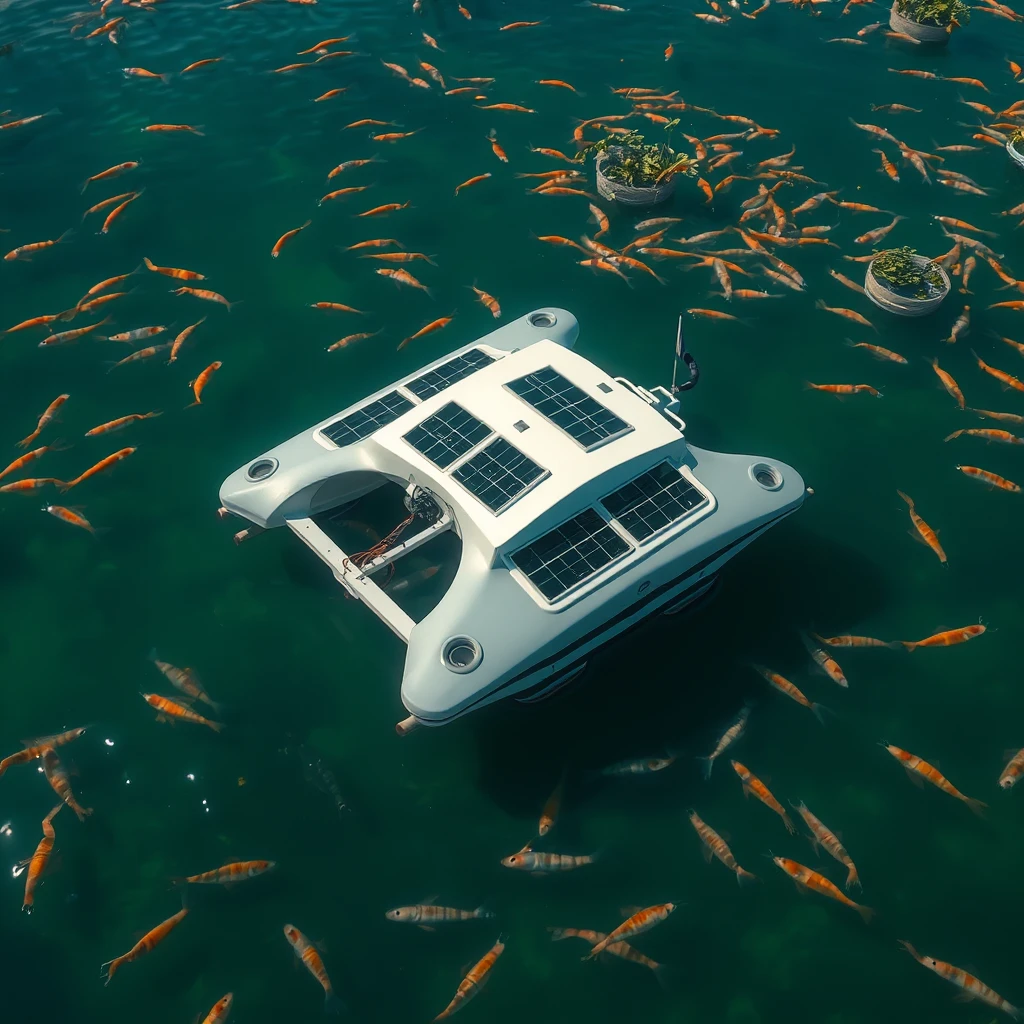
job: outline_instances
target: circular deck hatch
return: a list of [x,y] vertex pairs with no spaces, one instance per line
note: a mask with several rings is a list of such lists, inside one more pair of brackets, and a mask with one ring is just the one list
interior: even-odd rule
[[441,659],[446,668],[455,673],[468,673],[475,669],[482,661],[483,653],[478,641],[466,636],[457,636],[448,639],[442,646]]
[[250,465],[246,472],[247,478],[252,481],[261,481],[271,476],[278,468],[279,464],[277,460],[272,458],[261,458]]
[[758,485],[767,490],[774,491],[782,487],[784,481],[781,472],[774,466],[764,463],[754,463],[749,470],[749,475]]

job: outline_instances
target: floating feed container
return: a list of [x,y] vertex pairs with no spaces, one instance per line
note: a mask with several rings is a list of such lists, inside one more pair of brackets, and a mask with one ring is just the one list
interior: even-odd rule
[[890,26],[892,30],[905,34],[920,42],[941,45],[947,44],[953,27],[967,24],[970,19],[970,8],[960,0],[894,0],[890,14]]
[[619,165],[622,155],[621,147],[610,147],[606,151],[599,153],[595,161],[596,171],[597,191],[604,199],[616,201],[628,206],[641,207],[651,206],[667,201],[675,193],[675,175],[670,175],[659,183],[639,187],[614,180],[604,173]]
[[893,314],[905,316],[923,316],[935,311],[949,293],[951,285],[948,275],[942,266],[905,247],[880,253],[869,263],[865,278],[865,291],[869,299],[878,307]]

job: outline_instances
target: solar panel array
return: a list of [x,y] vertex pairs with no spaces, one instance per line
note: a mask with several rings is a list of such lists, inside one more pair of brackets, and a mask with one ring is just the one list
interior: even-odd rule
[[430,370],[406,384],[406,388],[422,400],[429,398],[482,368],[494,362],[494,358],[480,349],[472,349]]
[[348,415],[322,428],[321,433],[339,447],[343,447],[365,438],[381,427],[393,421],[406,412],[414,407],[414,403],[397,391],[392,391],[381,398]]
[[511,559],[548,601],[552,601],[630,550],[630,546],[604,519],[595,509],[589,508],[512,555]]
[[457,469],[452,476],[494,513],[498,514],[518,496],[546,473],[544,469],[506,440],[499,436]]
[[587,451],[608,440],[629,431],[632,427],[551,367],[546,367],[507,383],[507,387],[570,436]]
[[436,413],[428,417],[404,435],[406,441],[438,467],[444,469],[486,438],[492,432],[490,427],[477,419],[456,403],[450,401]]
[[623,487],[604,498],[601,503],[608,512],[636,541],[643,541],[664,527],[681,519],[705,501],[705,496],[668,463],[664,462],[653,469],[642,474]]

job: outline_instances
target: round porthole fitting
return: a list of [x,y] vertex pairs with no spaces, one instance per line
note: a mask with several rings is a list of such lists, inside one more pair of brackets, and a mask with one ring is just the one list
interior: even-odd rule
[[550,312],[545,311],[533,313],[528,316],[528,321],[533,327],[543,329],[549,328],[555,325],[556,321],[556,317]]
[[482,662],[483,652],[478,642],[468,636],[455,636],[445,641],[441,650],[441,661],[448,670],[461,674],[473,671]]
[[782,487],[784,481],[781,472],[774,466],[764,463],[756,463],[750,467],[749,474],[753,481],[766,490],[775,491]]
[[246,472],[247,479],[256,482],[265,480],[275,473],[279,465],[278,460],[271,458],[262,458],[257,460],[249,466]]

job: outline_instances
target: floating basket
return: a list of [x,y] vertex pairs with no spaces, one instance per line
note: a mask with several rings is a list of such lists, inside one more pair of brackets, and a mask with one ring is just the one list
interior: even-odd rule
[[899,13],[897,3],[893,2],[890,15],[890,26],[892,30],[906,34],[921,42],[936,44],[946,44],[949,39],[949,31],[944,27],[919,23]]
[[1015,147],[1012,141],[1007,141],[1005,148],[1007,153],[1011,160],[1020,167],[1024,168],[1024,156]]
[[604,199],[616,201],[628,206],[641,207],[651,206],[666,201],[675,193],[675,175],[671,175],[659,184],[648,187],[638,188],[610,180],[603,172],[603,168],[610,160],[614,163],[616,155],[621,152],[621,147],[611,147],[606,151],[599,153],[595,162],[596,171],[597,191]]
[[[950,291],[951,285],[947,272],[939,265],[935,263],[943,282],[943,288],[939,295],[923,299],[903,296],[889,289],[886,282],[878,280],[871,271],[875,261],[873,259],[868,266],[865,278],[865,291],[869,299],[878,307],[893,314],[905,316],[921,316],[929,314],[938,308]],[[932,262],[924,256],[916,255],[912,258],[917,266],[923,267]]]

